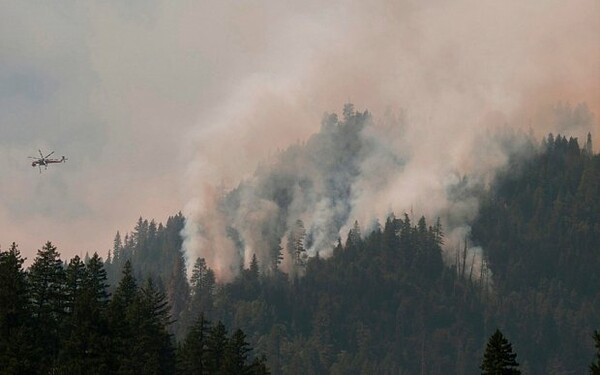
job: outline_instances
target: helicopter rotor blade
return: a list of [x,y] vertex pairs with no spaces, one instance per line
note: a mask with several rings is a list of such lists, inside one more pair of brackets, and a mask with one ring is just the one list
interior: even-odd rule
[[44,157],[41,151],[41,150],[38,149],[39,153],[41,158],[43,159]]
[[55,152],[53,151],[46,156],[43,158],[48,158],[50,156]]

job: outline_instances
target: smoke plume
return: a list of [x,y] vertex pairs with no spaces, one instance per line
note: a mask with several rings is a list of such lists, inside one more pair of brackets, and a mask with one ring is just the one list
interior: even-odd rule
[[[183,190],[189,198],[186,206],[185,249],[190,260],[203,256],[222,280],[229,279],[255,255],[265,271],[281,245],[286,255],[286,241],[295,222],[301,219],[306,229],[305,247],[309,256],[327,253],[339,236],[343,238],[356,220],[365,229],[393,212],[422,214],[431,220],[441,216],[447,229],[446,243],[451,260],[453,250],[467,235],[478,210],[476,196],[468,193],[486,187],[511,154],[526,152],[530,132],[538,138],[551,131],[582,138],[591,130],[596,144],[600,144],[597,120],[591,115],[600,109],[600,29],[599,4],[596,0],[560,1],[381,1],[371,2],[303,2],[287,8],[258,6],[242,17],[238,10],[230,10],[239,18],[238,28],[254,70],[238,82],[228,99],[198,120],[198,127],[188,134],[183,153],[188,161]],[[323,113],[340,109],[347,101],[358,105],[356,110],[346,105],[338,116]]]

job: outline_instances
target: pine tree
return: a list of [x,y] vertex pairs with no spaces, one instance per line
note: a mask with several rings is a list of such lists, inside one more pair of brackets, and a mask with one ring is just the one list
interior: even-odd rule
[[273,244],[271,248],[271,256],[270,271],[276,272],[275,271],[277,270],[283,259],[283,252],[282,254],[283,249],[281,245],[281,239],[273,240]]
[[3,374],[20,374],[33,373],[35,353],[31,347],[31,333],[29,328],[28,289],[26,274],[23,268],[24,260],[21,255],[14,241],[8,251],[4,252],[0,251],[0,361]]
[[438,217],[432,231],[434,235],[434,241],[437,245],[441,246],[444,242],[443,241],[444,235],[443,231],[440,217]]
[[30,269],[29,276],[31,287],[31,295],[34,317],[38,319],[52,319],[56,320],[63,310],[65,299],[65,273],[63,267],[63,263],[55,246],[54,247],[49,240],[38,253]]
[[210,318],[213,306],[213,300],[215,292],[216,284],[214,271],[207,267],[205,260],[202,258],[198,258],[195,263],[193,268],[190,280],[191,297],[187,312],[186,313],[188,322],[192,322],[199,314],[204,314],[205,317]]
[[593,156],[593,150],[591,133],[589,132],[588,131],[586,143],[584,148],[584,152],[589,156]]
[[60,255],[49,240],[38,252],[29,272],[31,304],[33,323],[33,327],[35,334],[35,345],[45,354],[40,359],[41,371],[50,372],[55,368],[60,344],[60,325],[65,313],[65,304],[66,300],[65,289],[65,272]]
[[24,260],[21,256],[16,244],[13,242],[9,251],[4,252],[0,252],[0,338],[9,338],[12,327],[20,326],[26,322],[28,299],[28,288],[25,271],[23,269]]
[[355,220],[353,227],[353,228],[349,231],[346,243],[346,248],[349,249],[358,249],[358,248],[362,243],[362,238],[361,231],[359,223]]
[[122,260],[122,254],[123,244],[121,238],[120,232],[118,231],[117,230],[113,243],[113,262],[118,265],[121,264]]
[[517,375],[521,374],[516,361],[516,353],[513,353],[512,346],[499,330],[497,329],[488,341],[482,364],[480,367],[482,371],[482,375]]
[[246,363],[248,359],[248,355],[252,350],[246,340],[246,336],[241,329],[237,329],[233,334],[228,342],[224,364],[226,374],[237,374],[241,375],[250,374],[251,369]]
[[87,267],[83,265],[77,256],[71,261],[67,270],[67,279],[68,289],[72,291],[69,295],[71,303],[69,313],[65,320],[64,329],[66,336],[61,349],[59,373],[80,373],[87,372],[95,374],[105,374],[109,372],[109,339],[108,324],[106,318],[106,309],[108,298],[106,279],[106,274],[104,270],[102,260],[95,252],[88,262]]
[[151,374],[173,374],[175,367],[175,354],[170,335],[167,328],[171,321],[170,308],[164,294],[155,287],[152,279],[148,278],[145,284],[140,290],[136,302],[132,308],[136,331],[135,335],[136,341],[132,349],[131,358],[135,365],[140,366],[140,373]]
[[87,271],[84,263],[82,262],[80,257],[76,255],[69,263],[66,269],[65,275],[66,279],[66,287],[65,291],[66,303],[66,308],[67,312],[72,313],[76,299],[79,297],[84,281],[87,277]]
[[271,374],[266,364],[267,360],[265,356],[263,355],[260,357],[258,357],[254,359],[249,368],[249,374],[254,375],[269,375]]
[[129,260],[125,262],[122,273],[123,275],[114,294],[114,296],[111,302],[111,308],[112,312],[118,314],[120,318],[125,318],[125,315],[127,307],[134,303],[137,292],[137,284],[135,279],[130,261]]
[[200,313],[200,315],[189,331],[178,353],[178,364],[179,370],[183,375],[202,374],[206,373],[206,359],[207,353],[206,349],[208,332],[210,327],[209,322],[205,320],[204,315]]
[[225,358],[228,345],[227,331],[223,323],[220,321],[211,329],[207,339],[207,365],[208,373],[213,374],[225,374],[224,370]]
[[249,271],[250,281],[254,281],[258,280],[259,276],[259,267],[258,262],[256,256],[256,254],[253,254],[251,262],[249,267]]
[[305,267],[306,263],[307,257],[305,246],[306,229],[302,220],[298,219],[295,223],[293,227],[288,234],[287,249],[293,260],[294,266],[300,268],[301,270]]
[[95,252],[87,264],[87,276],[84,282],[84,286],[91,294],[94,301],[98,302],[101,306],[105,306],[108,302],[109,294],[107,291],[108,286],[107,281],[107,274],[101,257]]
[[109,250],[109,255],[106,260],[105,267],[107,274],[107,279],[113,282],[117,277],[122,268],[125,261],[124,247],[120,232],[118,230],[114,238],[112,250]]
[[189,302],[189,285],[187,281],[185,262],[182,255],[179,251],[173,263],[173,267],[167,287],[167,296],[169,304],[171,307],[171,314],[176,321],[178,321]]
[[600,331],[594,331],[593,337],[594,341],[594,344],[596,348],[596,358],[594,362],[590,365],[590,374],[593,375],[600,375]]
[[131,263],[128,259],[124,265],[122,273],[123,275],[115,291],[112,299],[109,305],[108,320],[111,338],[111,361],[110,366],[113,373],[127,373],[128,368],[127,365],[130,351],[132,346],[135,345],[135,337],[134,312],[132,308],[136,301],[138,290],[137,284],[133,274]]

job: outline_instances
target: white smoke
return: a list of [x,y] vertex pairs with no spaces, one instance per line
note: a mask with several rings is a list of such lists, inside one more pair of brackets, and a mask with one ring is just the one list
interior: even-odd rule
[[[564,127],[564,121],[548,121],[547,108],[559,101],[587,101],[592,111],[597,110],[600,54],[598,47],[599,27],[597,1],[586,0],[567,3],[542,1],[489,3],[464,0],[432,3],[382,0],[373,2],[335,2],[306,5],[248,16],[244,23],[271,25],[261,42],[261,60],[266,67],[240,81],[238,91],[214,111],[199,120],[198,130],[188,136],[189,172],[185,179],[186,193],[190,198],[186,210],[185,248],[190,258],[205,257],[222,279],[230,277],[255,254],[265,269],[275,246],[286,246],[282,240],[294,221],[301,218],[308,232],[306,243],[310,256],[318,251],[325,256],[338,236],[344,238],[355,219],[365,226],[392,213],[412,212],[431,221],[440,215],[445,221],[448,252],[457,247],[477,213],[477,197],[470,193],[486,186],[512,153],[520,152],[528,143],[512,145],[508,140],[523,139],[530,129],[537,137]],[[347,100],[374,113],[367,126],[354,138],[331,132],[332,117],[319,122],[323,112],[339,109]],[[590,129],[598,137],[595,121],[578,108],[560,112],[578,120],[577,136]],[[353,161],[343,164],[337,159],[346,149],[355,152]],[[205,195],[205,184],[217,190],[225,183],[227,193]],[[514,137],[505,133],[506,125],[523,130]]]
[[[204,257],[220,278],[226,280],[233,276],[255,256],[264,271],[272,270],[279,247],[283,248],[283,270],[296,275],[295,264],[287,248],[287,240],[296,222],[300,219],[307,231],[303,243],[307,256],[328,256],[338,238],[343,238],[357,219],[363,226],[367,235],[376,219],[384,219],[392,213],[416,212],[429,218],[431,224],[439,216],[447,228],[446,242],[447,258],[453,259],[457,248],[468,237],[469,227],[478,210],[477,193],[489,182],[491,173],[506,163],[509,154],[526,147],[529,138],[521,134],[495,132],[472,134],[472,143],[455,146],[477,160],[476,166],[463,166],[466,155],[450,149],[450,157],[437,158],[439,150],[430,151],[422,148],[423,144],[405,135],[405,129],[413,125],[403,115],[386,117],[383,121],[374,120],[367,112],[355,111],[351,105],[346,105],[340,120],[337,115],[324,115],[320,131],[301,144],[296,144],[269,157],[259,165],[254,174],[245,178],[233,189],[205,187],[198,201],[191,201],[184,213],[188,217],[184,233],[186,250],[189,257]],[[482,252],[469,251],[478,257]],[[461,171],[470,173],[468,180]]]

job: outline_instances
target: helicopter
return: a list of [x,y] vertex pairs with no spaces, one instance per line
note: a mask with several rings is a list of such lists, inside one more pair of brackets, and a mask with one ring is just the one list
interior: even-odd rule
[[36,159],[31,163],[32,167],[38,166],[40,172],[41,174],[41,168],[42,164],[47,170],[48,164],[57,163],[62,163],[69,159],[67,159],[64,155],[59,159],[48,158],[53,154],[54,154],[54,151],[45,156],[44,157],[40,149],[39,151],[40,157],[33,157],[29,156],[28,158],[32,159]]

